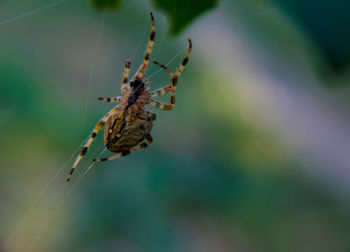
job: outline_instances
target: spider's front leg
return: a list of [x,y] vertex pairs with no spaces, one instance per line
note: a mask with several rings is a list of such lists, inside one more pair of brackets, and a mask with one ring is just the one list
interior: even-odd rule
[[92,131],[90,136],[84,145],[84,146],[79,155],[74,162],[68,177],[67,180],[68,183],[75,169],[79,163],[80,161],[87,152],[90,146],[96,137],[98,133],[103,127],[109,118],[119,111],[119,106],[115,107],[109,111],[107,113],[99,122]]
[[142,78],[145,74],[149,64],[150,57],[154,43],[155,37],[155,23],[154,18],[152,12],[150,13],[152,24],[152,29],[150,35],[150,37],[145,54],[143,63],[139,69],[136,74],[136,77],[142,79]]
[[133,147],[129,150],[118,153],[117,154],[107,158],[96,159],[92,160],[98,162],[103,161],[107,161],[117,159],[128,155],[138,150],[143,149],[149,146],[153,141],[153,140],[150,134],[148,132],[145,136],[145,137],[147,141],[139,144]]

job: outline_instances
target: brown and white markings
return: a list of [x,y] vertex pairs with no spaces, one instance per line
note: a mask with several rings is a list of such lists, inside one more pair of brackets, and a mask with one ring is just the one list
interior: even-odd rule
[[[145,106],[148,104],[156,108],[169,111],[173,109],[176,101],[175,99],[177,82],[185,66],[188,62],[191,51],[192,45],[191,39],[188,39],[189,43],[189,47],[186,55],[178,69],[175,73],[162,64],[155,62],[154,63],[165,69],[170,75],[172,79],[172,84],[149,93],[150,83],[145,75],[148,67],[155,37],[155,24],[153,15],[151,12],[152,29],[143,62],[132,79],[128,82],[130,71],[130,60],[125,60],[124,72],[121,89],[122,96],[110,98],[97,98],[106,102],[117,102],[118,104],[105,114],[92,131],[90,136],[74,163],[67,179],[68,182],[75,169],[80,161],[87,152],[99,131],[105,126],[104,137],[104,143],[107,149],[116,154],[108,158],[94,159],[94,161],[104,161],[116,159],[127,155],[138,150],[149,146],[153,140],[150,134],[154,120],[156,119],[156,115],[146,110]],[[153,99],[164,95],[171,92],[170,104],[165,104]]]

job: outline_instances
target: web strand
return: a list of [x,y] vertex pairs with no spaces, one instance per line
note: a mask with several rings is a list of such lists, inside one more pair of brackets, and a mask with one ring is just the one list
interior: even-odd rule
[[[87,115],[87,108],[88,100],[90,95],[90,91],[93,80],[94,74],[95,76],[96,63],[99,52],[100,47],[100,43],[104,29],[105,23],[106,11],[104,11],[102,18],[100,22],[99,27],[97,33],[97,37],[94,52],[93,56],[93,60],[91,64],[87,88],[84,109],[83,123],[85,126],[85,123]],[[82,131],[85,132],[85,130]],[[83,128],[85,127],[80,127]]]
[[[53,176],[40,192],[32,204],[29,208],[23,215],[15,227],[5,244],[5,247],[8,248],[13,239],[14,239],[27,219],[28,217],[37,206],[40,201],[47,192],[49,188],[56,179],[58,177],[71,161],[81,148],[83,144],[80,144],[73,153],[64,164]],[[86,137],[85,141],[86,141],[88,137]]]
[[[63,198],[57,205],[54,209],[46,222],[42,227],[39,232],[34,239],[33,242],[30,247],[29,252],[33,250],[45,231],[48,227],[54,218],[61,209],[63,206],[66,200],[67,200],[74,190],[80,183],[85,176],[89,171],[95,164],[97,162],[92,161],[86,169],[82,172],[80,177],[78,179],[73,186],[71,186],[65,194]],[[96,158],[100,158],[102,154],[106,151],[105,147]],[[65,190],[69,185],[67,182],[65,188],[64,186],[62,192],[67,190]]]
[[32,15],[42,11],[56,6],[65,2],[70,1],[68,0],[59,0],[47,4],[40,7],[35,8],[18,15],[4,19],[5,20],[0,21],[0,25],[2,25],[10,23],[18,20],[30,15]]
[[279,8],[278,6],[274,6],[272,7],[259,12],[248,15],[237,20],[241,22],[255,17],[267,14],[268,13],[272,12]]

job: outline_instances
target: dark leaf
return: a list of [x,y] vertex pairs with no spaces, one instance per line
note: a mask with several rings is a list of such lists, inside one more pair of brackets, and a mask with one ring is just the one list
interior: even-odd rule
[[350,17],[349,13],[350,7],[350,2],[347,0],[336,0],[331,2],[324,0],[315,2],[299,0],[295,0],[291,1],[283,1],[283,6],[299,23],[318,47],[320,53],[324,56],[327,63],[331,70],[336,71],[346,70],[350,64],[350,28],[349,30]]
[[98,9],[109,10],[114,11],[112,10],[116,10],[120,7],[121,3],[121,0],[91,0],[92,4]]
[[202,1],[194,0],[151,0],[154,6],[162,10],[166,13],[168,18],[170,22],[170,32],[174,35],[178,33],[198,16],[208,10],[215,7],[219,0],[200,0]]

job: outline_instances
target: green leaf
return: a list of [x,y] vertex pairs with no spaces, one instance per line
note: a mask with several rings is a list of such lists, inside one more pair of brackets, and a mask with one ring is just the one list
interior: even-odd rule
[[210,9],[215,7],[218,3],[218,0],[151,0],[154,6],[162,10],[166,13],[168,18],[170,22],[170,33],[174,35],[178,34],[182,30],[197,17]]
[[108,10],[112,11],[116,10],[120,7],[121,3],[121,0],[91,0],[92,4],[98,9]]

